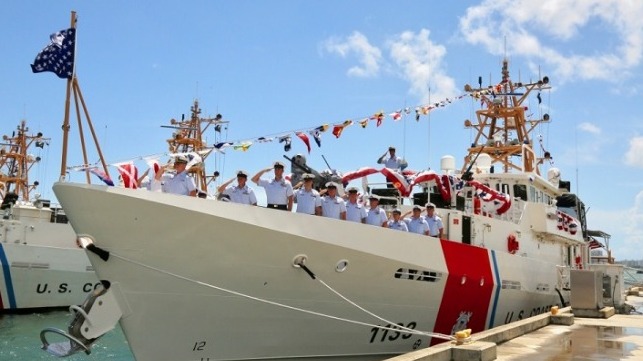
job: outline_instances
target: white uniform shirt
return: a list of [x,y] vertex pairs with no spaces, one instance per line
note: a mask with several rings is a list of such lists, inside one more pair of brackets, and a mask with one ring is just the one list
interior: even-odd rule
[[402,220],[397,221],[391,220],[389,220],[388,223],[388,227],[392,229],[408,232],[408,228],[406,223]]
[[364,206],[358,203],[351,203],[350,201],[346,203],[346,219],[350,221],[361,223],[363,219],[367,217],[366,210]]
[[409,232],[425,235],[429,230],[429,226],[427,222],[424,218],[424,217],[419,216],[421,217],[416,218],[410,217],[404,218],[404,221],[407,225]]
[[264,187],[266,194],[267,200],[267,204],[286,205],[288,204],[288,197],[293,195],[293,191],[292,186],[290,182],[282,178],[281,180],[275,180],[274,178],[270,180],[260,179],[257,186]]
[[256,204],[257,200],[255,195],[253,189],[245,185],[244,187],[240,187],[237,185],[228,187],[224,190],[223,194],[229,196],[231,202],[245,204]]
[[340,214],[347,211],[346,207],[345,202],[342,198],[338,196],[332,197],[328,196],[324,196],[321,203],[322,209],[322,216],[330,218],[340,219]]
[[297,205],[296,212],[314,215],[316,207],[321,206],[321,198],[319,194],[316,190],[312,189],[310,191],[306,191],[303,187],[294,192],[295,197]]
[[394,157],[390,157],[389,155],[389,157],[382,161],[377,163],[384,164],[386,168],[397,170],[401,168],[403,162],[402,158],[396,156]]
[[172,176],[170,175],[163,175],[162,190],[163,192],[184,195],[189,195],[191,192],[196,190],[195,180],[192,177],[188,176],[187,171],[185,171],[178,174]]
[[374,209],[369,209],[367,212],[367,216],[366,223],[369,224],[377,226],[382,226],[383,223],[388,221],[388,219],[385,211],[378,206]]
[[433,217],[427,217],[429,216],[424,217],[428,224],[430,230],[429,235],[435,237],[439,236],[439,229],[443,228],[443,224],[441,218],[435,214],[434,213]]

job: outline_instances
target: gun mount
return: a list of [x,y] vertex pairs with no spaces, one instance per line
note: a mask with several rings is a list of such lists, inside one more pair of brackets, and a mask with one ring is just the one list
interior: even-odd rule
[[326,182],[332,181],[343,187],[341,176],[330,170],[326,170],[319,172],[307,165],[306,157],[300,154],[298,154],[291,158],[285,155],[284,156],[291,164],[291,182],[294,186],[300,182],[304,173],[309,173],[314,175],[315,177],[313,181],[313,188],[318,190],[327,188],[325,186]]

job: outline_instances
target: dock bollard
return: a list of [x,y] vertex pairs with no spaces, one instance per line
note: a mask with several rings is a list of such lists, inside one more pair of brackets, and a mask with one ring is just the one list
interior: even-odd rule
[[471,342],[471,329],[464,329],[466,330],[462,330],[455,333],[456,340],[456,345],[462,345],[462,344]]

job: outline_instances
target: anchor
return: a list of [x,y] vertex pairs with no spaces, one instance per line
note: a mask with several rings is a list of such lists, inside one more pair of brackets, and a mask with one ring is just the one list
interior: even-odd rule
[[[73,305],[69,307],[74,316],[68,327],[66,332],[60,329],[51,327],[43,329],[40,333],[40,337],[43,344],[41,348],[50,354],[59,357],[66,357],[81,351],[85,352],[88,356],[91,352],[91,345],[104,334],[114,328],[122,315],[120,308],[112,292],[110,281],[101,280],[101,286],[97,287],[85,300],[81,306]],[[62,336],[68,340],[55,343],[49,343],[46,337],[47,333],[53,333]]]

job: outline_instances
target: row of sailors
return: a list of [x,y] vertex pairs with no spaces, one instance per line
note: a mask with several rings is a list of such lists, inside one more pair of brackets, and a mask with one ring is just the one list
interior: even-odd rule
[[[370,207],[366,208],[358,202],[358,189],[354,187],[347,188],[348,198],[347,202],[337,194],[338,185],[333,182],[328,182],[324,191],[319,192],[313,188],[314,174],[303,174],[302,182],[294,187],[283,177],[284,163],[276,162],[270,167],[262,170],[252,177],[252,182],[265,189],[267,201],[267,207],[281,210],[292,211],[294,199],[297,203],[296,212],[368,224],[443,238],[443,224],[441,218],[435,214],[435,206],[431,203],[426,205],[427,215],[422,217],[422,207],[415,205],[412,210],[403,216],[400,210],[396,209],[392,211],[392,219],[388,219],[386,211],[379,206],[379,199],[378,195],[372,195],[368,198]],[[227,197],[231,202],[257,205],[256,197],[253,190],[246,184],[248,175],[245,171],[238,171],[236,177],[237,185],[228,186],[236,179],[233,178],[221,185],[218,189],[219,194]],[[274,169],[274,177],[270,179],[262,179],[261,175]],[[411,213],[411,217],[403,217]]]

